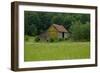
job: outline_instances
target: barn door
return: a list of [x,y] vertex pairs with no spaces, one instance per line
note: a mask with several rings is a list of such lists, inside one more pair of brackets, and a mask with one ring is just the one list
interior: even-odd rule
[[64,32],[62,32],[62,38],[64,38]]

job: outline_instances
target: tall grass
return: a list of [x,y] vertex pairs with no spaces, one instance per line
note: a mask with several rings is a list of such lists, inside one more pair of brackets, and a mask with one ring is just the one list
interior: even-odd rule
[[48,42],[50,43],[44,42],[36,42],[38,43],[34,42],[32,41],[34,40],[29,40],[31,41],[25,42],[24,59],[26,61],[36,61],[51,60],[63,60],[67,59],[65,60],[70,59],[83,59],[90,58],[90,43],[88,42],[70,42],[72,41],[68,42],[65,41],[52,43]]

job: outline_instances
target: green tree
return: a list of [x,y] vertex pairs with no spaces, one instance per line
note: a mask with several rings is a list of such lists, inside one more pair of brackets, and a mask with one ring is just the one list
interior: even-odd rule
[[71,36],[72,40],[79,41],[89,41],[90,39],[90,24],[89,23],[85,24],[83,24],[79,21],[74,23],[73,24],[71,27]]

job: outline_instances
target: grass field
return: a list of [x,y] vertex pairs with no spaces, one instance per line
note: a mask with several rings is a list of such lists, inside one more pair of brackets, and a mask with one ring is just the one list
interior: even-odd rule
[[24,55],[24,61],[36,61],[51,60],[57,60],[72,59],[85,59],[90,57],[90,43],[88,42],[69,42],[65,41],[59,42],[50,43],[44,42],[37,42],[37,43],[32,41],[31,39],[30,41],[26,42],[25,41],[25,45],[24,48],[25,46]]

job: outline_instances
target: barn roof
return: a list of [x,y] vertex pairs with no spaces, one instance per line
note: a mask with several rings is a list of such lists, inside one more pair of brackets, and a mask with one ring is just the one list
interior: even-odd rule
[[65,26],[61,25],[53,24],[53,25],[56,29],[57,31],[62,32],[69,32],[63,27]]

